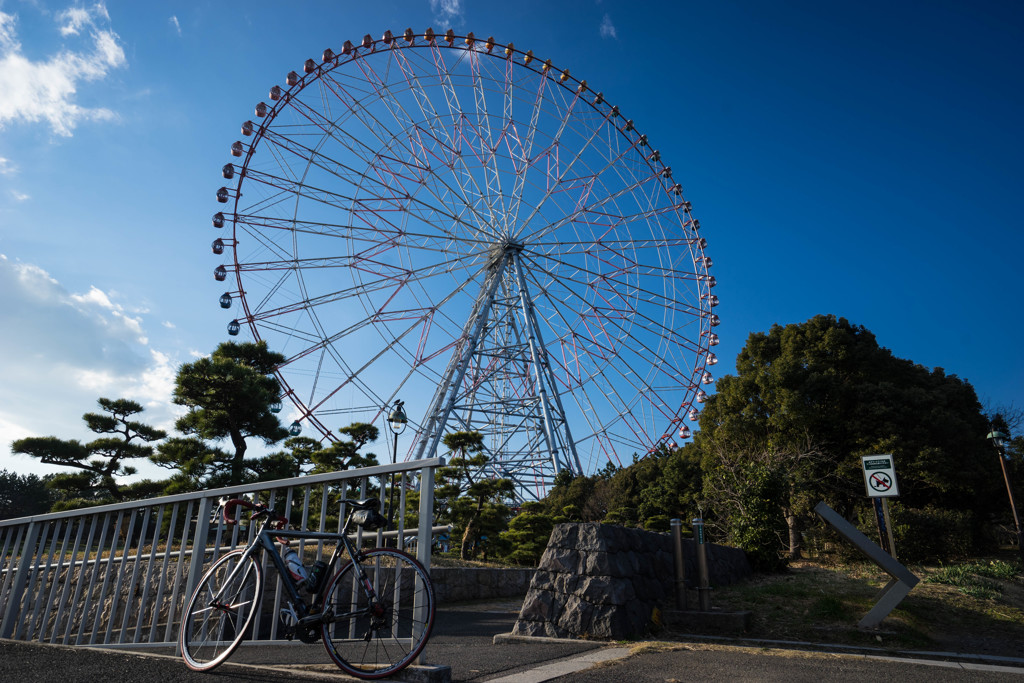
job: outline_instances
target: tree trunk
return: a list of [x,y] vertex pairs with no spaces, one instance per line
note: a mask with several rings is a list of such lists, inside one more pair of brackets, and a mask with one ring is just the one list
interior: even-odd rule
[[471,559],[470,547],[472,542],[473,535],[475,531],[476,515],[473,516],[467,524],[462,540],[460,552],[460,558],[465,561]]
[[231,485],[238,485],[243,483],[244,465],[244,461],[247,445],[243,435],[238,431],[231,429],[230,434],[232,443],[235,449],[231,464]]
[[789,548],[788,557],[792,560],[800,559],[802,557],[801,546],[801,536],[799,527],[798,518],[793,513],[787,513],[786,518],[789,540]]
[[484,503],[484,496],[478,497],[478,504],[475,513],[468,522],[463,538],[460,554],[461,560],[469,560],[473,554],[470,549],[476,529],[476,525],[482,514]]

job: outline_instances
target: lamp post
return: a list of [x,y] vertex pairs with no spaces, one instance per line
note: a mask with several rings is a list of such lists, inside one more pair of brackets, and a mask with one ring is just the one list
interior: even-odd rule
[[1024,560],[1024,536],[1015,503],[1006,464],[1007,457],[1006,452],[1006,446],[1009,440],[1008,436],[1001,432],[993,430],[985,437],[990,440],[996,448],[1008,494],[1016,530],[1018,545],[1018,549]]
[[[408,419],[403,407],[405,402],[396,399],[394,406],[387,419],[388,424],[390,429],[394,435],[392,456],[392,464],[397,464],[397,457],[398,437],[405,429],[408,423]],[[391,488],[389,498],[387,517],[389,527],[392,520],[394,505],[395,473],[391,473]],[[402,548],[402,539],[398,537],[396,547]]]
[[408,419],[403,407],[405,402],[396,399],[393,409],[388,417],[388,423],[390,428],[394,435],[393,450],[393,464],[397,463],[397,453],[398,435],[404,431],[408,423]]

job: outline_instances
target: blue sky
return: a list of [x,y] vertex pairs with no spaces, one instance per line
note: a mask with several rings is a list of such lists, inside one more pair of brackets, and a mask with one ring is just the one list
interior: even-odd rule
[[114,2],[0,1],[0,264],[0,468],[47,471],[6,449],[11,440],[32,434],[89,439],[80,417],[100,396],[136,398],[146,406],[146,420],[169,429],[177,409],[169,403],[175,369],[228,339],[212,270],[221,260],[209,252],[221,167],[254,105],[306,59],[370,32],[456,28],[530,49],[601,91],[644,131],[674,171],[704,228],[719,285],[719,374],[729,372],[749,333],[831,312],[865,326],[895,355],[969,379],[984,403],[1021,406],[1024,382],[1019,261],[1024,244],[1018,206],[1023,157],[1024,7],[1016,3],[629,2],[613,0],[486,2],[388,1],[369,3]]

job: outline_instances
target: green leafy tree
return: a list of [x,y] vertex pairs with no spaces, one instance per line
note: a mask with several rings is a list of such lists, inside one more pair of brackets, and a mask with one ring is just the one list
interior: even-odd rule
[[[543,501],[548,515],[561,515],[567,517],[569,521],[579,522],[596,520],[583,513],[593,499],[596,485],[599,480],[597,476],[574,475],[572,471],[564,469],[555,476],[552,487]],[[600,510],[597,519],[602,519],[608,510]]]
[[[51,488],[61,492],[65,498],[96,502],[106,499],[120,501],[126,497],[126,489],[116,479],[136,474],[137,469],[128,463],[137,459],[150,457],[154,451],[150,444],[166,437],[166,433],[132,418],[144,410],[140,403],[126,399],[99,398],[98,403],[103,413],[87,413],[82,417],[90,430],[103,436],[84,444],[76,440],[63,440],[53,436],[24,438],[13,442],[11,451],[37,458],[43,463],[78,469],[82,472],[54,475],[49,481]],[[138,486],[136,491],[145,492],[152,487]]]
[[171,437],[162,442],[150,459],[155,464],[173,472],[166,483],[164,493],[169,495],[225,486],[231,484],[232,455],[220,449],[211,446],[201,438],[194,437]]
[[55,501],[53,492],[46,487],[46,481],[37,475],[33,474],[22,475],[5,469],[0,471],[0,519],[8,519],[46,513]]
[[667,530],[666,521],[675,518],[683,520],[687,525],[697,512],[703,497],[703,474],[701,453],[691,442],[677,449],[660,451],[656,456],[656,476],[647,479],[639,494],[638,516],[645,528],[661,531]]
[[313,473],[342,471],[350,469],[379,465],[376,454],[370,453],[362,454],[358,452],[365,446],[376,441],[379,435],[379,428],[367,423],[354,423],[346,427],[339,429],[339,434],[349,438],[336,440],[330,445],[311,454],[311,460],[314,465]]
[[[788,553],[797,557],[802,529],[815,521],[810,510],[822,498],[847,517],[864,504],[859,455],[892,452],[900,474],[901,502],[916,509],[931,504],[943,507],[991,510],[996,480],[978,464],[987,424],[972,386],[938,368],[931,370],[894,356],[867,330],[838,317],[821,315],[800,324],[774,325],[768,333],[752,333],[737,360],[737,374],[721,377],[702,414],[695,444],[701,452],[703,476],[720,471],[739,472],[745,463],[752,463],[779,487],[782,495],[781,508],[788,527]],[[719,475],[715,485],[704,484],[704,493],[737,500],[745,491],[718,491],[730,478]]]
[[509,521],[507,531],[501,532],[500,537],[503,547],[509,549],[503,558],[510,563],[526,566],[536,566],[548,543],[557,518],[546,512],[546,506],[540,502],[527,502],[522,505],[519,513]]
[[445,434],[442,441],[452,454],[448,465],[438,471],[438,485],[434,493],[457,528],[462,530],[460,557],[464,560],[470,559],[481,537],[498,534],[504,526],[510,511],[503,501],[511,497],[514,491],[514,483],[508,479],[492,477],[487,474],[488,457],[483,451],[483,435],[474,431]]
[[254,461],[247,461],[248,467],[254,471],[258,480],[267,481],[278,479],[294,478],[311,473],[315,465],[315,457],[322,449],[321,443],[315,439],[302,436],[296,436],[286,439],[283,444],[284,449],[268,455]]
[[228,439],[234,449],[230,459],[229,484],[239,484],[245,482],[247,439],[256,438],[269,445],[286,437],[287,433],[271,410],[280,393],[280,385],[273,375],[275,368],[286,360],[282,354],[269,351],[265,341],[253,343],[223,342],[210,356],[182,366],[177,375],[173,399],[175,403],[188,407],[190,411],[176,422],[176,428],[183,434],[209,440]]

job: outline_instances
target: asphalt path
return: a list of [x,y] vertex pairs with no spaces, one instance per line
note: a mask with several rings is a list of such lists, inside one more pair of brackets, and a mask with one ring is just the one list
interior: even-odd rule
[[[740,647],[698,642],[657,645],[518,639],[495,644],[493,635],[510,633],[516,614],[504,606],[457,606],[439,611],[433,634],[424,655],[427,663],[451,666],[452,681],[492,681],[532,683],[555,679],[569,683],[712,681],[776,681],[797,682],[898,680],[902,683],[949,681],[1024,681],[1024,668],[1000,665],[918,660],[756,647]],[[160,681],[196,683],[284,681],[349,680],[331,665],[321,645],[241,646],[229,662],[210,674],[192,672],[167,651],[144,650],[139,653],[0,641],[0,681],[16,683],[72,683],[102,681]]]

